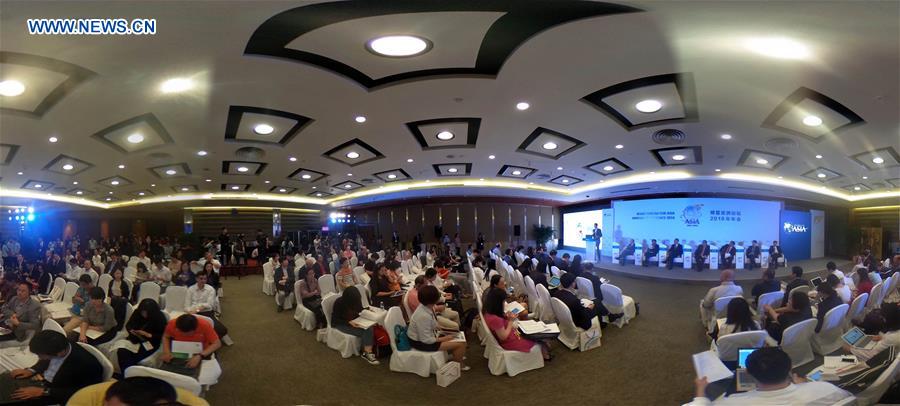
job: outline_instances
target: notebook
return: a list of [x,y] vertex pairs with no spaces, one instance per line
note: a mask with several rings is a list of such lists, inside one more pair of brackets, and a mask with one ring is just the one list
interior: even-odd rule
[[693,363],[697,377],[707,377],[708,382],[713,382],[732,377],[732,373],[722,362],[714,352],[710,351],[704,351],[704,352],[693,354]]

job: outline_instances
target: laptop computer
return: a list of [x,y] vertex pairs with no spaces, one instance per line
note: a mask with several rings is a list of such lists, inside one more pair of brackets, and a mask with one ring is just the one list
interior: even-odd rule
[[811,282],[815,288],[823,282],[823,280],[821,277],[817,277],[811,280]]
[[756,380],[746,371],[746,363],[747,357],[758,348],[740,348],[738,351],[738,367],[735,371],[736,391],[739,392],[744,392],[756,389]]
[[874,348],[877,343],[871,339],[871,336],[866,335],[862,330],[857,327],[854,327],[842,336],[843,341],[852,346],[859,348],[865,349],[869,349]]
[[555,288],[559,287],[560,283],[560,278],[556,276],[551,276],[552,277],[548,280],[548,284],[551,288]]

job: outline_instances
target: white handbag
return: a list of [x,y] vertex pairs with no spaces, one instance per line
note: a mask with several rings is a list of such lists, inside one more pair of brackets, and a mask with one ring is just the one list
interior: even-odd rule
[[437,385],[442,387],[446,387],[456,381],[460,376],[461,372],[460,363],[453,361],[448,362],[436,371],[436,377]]

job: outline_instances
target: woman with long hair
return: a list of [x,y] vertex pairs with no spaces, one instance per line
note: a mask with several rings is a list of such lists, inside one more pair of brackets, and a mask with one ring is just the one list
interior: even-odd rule
[[766,329],[771,337],[780,342],[784,330],[793,325],[802,321],[812,318],[811,305],[807,292],[797,291],[792,294],[788,300],[787,306],[777,309],[775,309],[768,305],[763,306],[767,316]]
[[758,324],[754,319],[749,303],[744,298],[736,298],[729,301],[726,311],[726,323],[718,330],[717,339],[730,334],[749,331],[759,330],[760,328]]
[[348,288],[343,291],[341,295],[334,303],[331,320],[333,328],[345,333],[361,338],[363,349],[362,358],[371,364],[376,365],[380,364],[373,352],[374,336],[374,325],[364,329],[352,321],[359,317],[360,313],[363,309],[359,290],[355,288]]
[[123,374],[128,367],[136,365],[160,348],[161,341],[167,322],[166,317],[155,300],[147,298],[141,301],[126,324],[127,337],[114,345],[119,371]]
[[495,288],[489,291],[484,302],[483,314],[484,320],[493,335],[497,338],[498,342],[503,349],[511,351],[530,352],[534,345],[541,345],[541,349],[545,360],[550,359],[548,347],[543,343],[539,343],[522,337],[516,326],[519,315],[504,311],[507,298],[506,290]]

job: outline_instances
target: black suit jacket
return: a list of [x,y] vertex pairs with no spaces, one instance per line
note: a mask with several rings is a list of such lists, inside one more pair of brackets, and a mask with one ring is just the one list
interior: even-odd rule
[[583,306],[577,296],[570,292],[564,289],[558,289],[556,293],[555,297],[564,303],[568,308],[572,316],[573,321],[576,326],[586,330],[590,329],[592,322],[592,320],[595,315],[594,311]]
[[[720,253],[721,259],[724,261],[734,261],[735,257],[735,252],[736,250],[734,246],[730,245],[726,245],[722,251]],[[731,258],[726,258],[726,254],[731,254]]]
[[675,258],[683,256],[683,246],[680,244],[672,244],[667,251],[670,258]]
[[[276,286],[284,290],[289,293],[293,291],[295,280],[294,274],[292,270],[285,270],[279,266],[274,273],[274,279]],[[283,286],[278,283],[280,282],[285,275],[286,274],[287,278],[287,283]]]
[[747,251],[747,252],[746,256],[752,258],[758,257],[761,255],[760,248],[759,246],[750,246]]
[[647,251],[647,258],[649,258],[658,255],[659,251],[659,247],[658,244],[651,244],[648,250]]
[[[71,352],[59,368],[52,382],[46,382],[45,387],[49,388],[48,398],[54,403],[65,404],[74,393],[84,387],[98,383],[103,382],[103,368],[97,359],[90,353],[78,344],[70,344]],[[37,362],[31,369],[37,373],[44,374],[50,364],[49,360]]]
[[781,255],[782,251],[780,246],[775,246],[773,245],[769,247],[769,255],[771,256],[776,254]]
[[709,255],[709,247],[707,244],[703,244],[701,243],[697,248],[695,255],[696,258],[701,258],[710,256]]
[[633,255],[635,251],[635,245],[630,243],[623,249],[623,250],[620,256],[622,255],[626,256],[629,255]]

